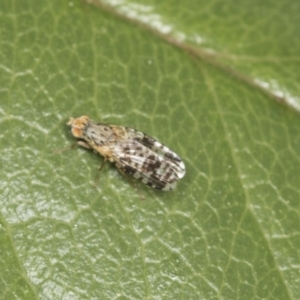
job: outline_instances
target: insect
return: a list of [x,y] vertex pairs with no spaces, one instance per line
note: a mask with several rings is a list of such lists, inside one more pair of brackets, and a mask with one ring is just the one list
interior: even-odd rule
[[185,166],[182,160],[178,155],[155,139],[141,132],[131,128],[100,123],[97,123],[91,120],[86,116],[82,116],[77,118],[71,118],[67,124],[71,126],[71,131],[74,137],[78,139],[77,144],[85,148],[93,149],[104,157],[104,162],[107,161],[113,162],[121,173],[131,176],[141,181],[154,189],[167,191],[172,190],[176,187],[177,181],[185,175]]

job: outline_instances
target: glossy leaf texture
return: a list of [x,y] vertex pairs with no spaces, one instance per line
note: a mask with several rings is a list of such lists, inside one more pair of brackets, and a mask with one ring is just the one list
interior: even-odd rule
[[[0,224],[0,299],[296,299],[300,299],[300,175],[300,123],[299,114],[300,76],[299,1],[205,1],[95,1],[2,1],[0,9],[0,133],[1,137]],[[72,145],[74,140],[66,123],[69,118],[84,115],[98,121],[136,128],[156,138],[178,153],[186,163],[187,172],[174,192],[164,193],[152,190],[119,174],[113,164],[108,164],[97,174],[103,158],[85,149],[62,150]]]

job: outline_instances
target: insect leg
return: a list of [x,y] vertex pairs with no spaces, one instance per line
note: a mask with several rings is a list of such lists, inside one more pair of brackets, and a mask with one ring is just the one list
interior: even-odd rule
[[69,145],[69,147],[57,150],[52,151],[56,154],[60,153],[65,151],[74,149],[77,145],[78,147],[78,142],[73,143],[70,147]]
[[[76,144],[82,147],[87,149],[91,149],[92,147],[87,143],[83,141],[77,141],[77,143]],[[74,147],[73,145],[72,149]]]
[[100,174],[101,171],[105,164],[107,160],[107,158],[104,158],[102,163],[101,164],[101,165],[95,178],[95,183],[94,181],[95,188],[97,188],[99,180]]

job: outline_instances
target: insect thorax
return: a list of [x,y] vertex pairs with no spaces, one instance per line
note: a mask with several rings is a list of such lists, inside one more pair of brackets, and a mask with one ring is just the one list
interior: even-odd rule
[[85,128],[85,138],[87,142],[100,146],[106,145],[106,144],[115,140],[114,133],[111,127],[105,124],[97,123],[99,124],[91,123]]

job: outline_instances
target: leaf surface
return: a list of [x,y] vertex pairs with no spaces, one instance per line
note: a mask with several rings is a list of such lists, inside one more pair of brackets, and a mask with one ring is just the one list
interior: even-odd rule
[[[25,0],[19,2],[4,0],[0,9],[1,30],[0,53],[0,133],[1,137],[0,224],[0,299],[299,299],[300,231],[300,189],[299,54],[299,1],[263,2],[249,0],[238,3],[231,1],[203,2],[151,1],[77,2]],[[161,193],[124,178],[112,164],[107,164],[101,172],[97,188],[93,185],[103,158],[85,149],[58,152],[75,142],[66,123],[68,118],[87,114],[93,120],[136,128],[154,137],[176,151],[186,163],[187,172],[174,192]]]

